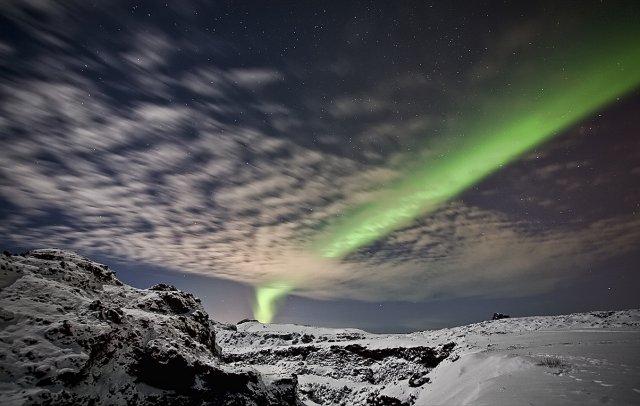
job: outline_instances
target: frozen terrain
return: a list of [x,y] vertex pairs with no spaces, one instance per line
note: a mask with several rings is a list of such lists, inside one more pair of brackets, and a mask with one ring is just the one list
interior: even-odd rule
[[233,325],[211,322],[197,298],[165,284],[139,290],[122,284],[108,268],[71,253],[57,250],[38,250],[23,254],[0,256],[0,405],[53,404],[296,405],[587,405],[591,404],[640,405],[640,310],[602,311],[570,315],[503,319],[447,329],[406,334],[372,334],[356,329],[333,329],[291,325],[263,324],[249,320]]
[[[298,391],[305,404],[471,405],[588,405],[593,404],[640,405],[640,309],[611,312],[596,312],[558,316],[515,318],[483,322],[461,327],[401,335],[375,335],[356,330],[333,330],[287,325],[264,325],[253,321],[234,326],[237,330],[220,330],[217,339],[222,349],[223,358],[238,365],[253,366],[265,375],[295,373],[298,378]],[[427,348],[435,350],[436,359],[431,358]],[[376,356],[386,352],[388,356]]]

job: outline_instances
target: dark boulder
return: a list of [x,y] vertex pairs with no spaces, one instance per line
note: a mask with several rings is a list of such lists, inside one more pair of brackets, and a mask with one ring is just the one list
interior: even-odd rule
[[178,292],[179,290],[173,285],[166,284],[162,283],[154,285],[153,286],[149,288],[149,290],[158,291],[163,291]]
[[389,396],[385,395],[377,395],[373,394],[368,397],[365,404],[372,406],[410,406],[410,403],[402,401],[394,397]]
[[168,345],[161,340],[151,340],[143,351],[138,349],[134,352],[137,363],[133,364],[128,372],[139,380],[139,381],[161,389],[173,390],[179,393],[187,391],[194,383],[196,374],[192,364],[177,348]]
[[418,372],[420,373],[415,373],[409,378],[409,382],[408,382],[410,387],[419,387],[425,384],[426,383],[430,383],[431,381],[426,372]]
[[253,322],[258,323],[258,320],[245,318],[236,323],[237,325],[245,323]]

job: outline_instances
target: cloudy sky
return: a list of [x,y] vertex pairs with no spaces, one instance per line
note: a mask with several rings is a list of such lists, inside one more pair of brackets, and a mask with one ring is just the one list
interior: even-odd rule
[[[519,315],[639,307],[640,253],[640,93],[633,85],[504,163],[493,162],[491,173],[438,204],[336,258],[327,258],[314,249],[372,205],[385,205],[398,190],[395,186],[419,171],[458,156],[465,137],[483,141],[475,132],[483,123],[524,121],[537,92],[578,75],[571,67],[598,61],[616,63],[622,77],[630,66],[597,53],[619,45],[614,35],[596,35],[640,18],[640,7],[634,2],[586,2],[579,8],[542,2],[336,2],[116,2],[5,0],[0,3],[0,238],[3,249],[20,250],[47,247],[70,249],[113,266],[124,281],[142,287],[165,281],[200,295],[215,319],[233,322],[252,315],[253,287],[282,283],[292,288],[274,321],[361,327],[375,331],[423,329],[480,320],[498,311]],[[584,100],[599,99],[596,86],[578,94]],[[560,117],[570,113],[574,105],[558,102]],[[588,51],[580,58],[572,55],[584,45]],[[590,44],[596,36],[604,45]]]

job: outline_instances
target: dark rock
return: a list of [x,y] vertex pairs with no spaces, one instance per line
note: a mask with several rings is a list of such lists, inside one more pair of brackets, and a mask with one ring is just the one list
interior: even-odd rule
[[121,285],[121,282],[115,278],[115,273],[102,265],[99,266],[87,260],[76,262],[76,264],[78,267],[86,271],[91,273],[97,280],[105,283],[117,285]]
[[90,310],[99,310],[103,308],[102,303],[100,300],[94,300],[94,301],[90,303],[88,307],[89,307]]
[[73,334],[72,331],[72,325],[69,320],[63,320],[63,322],[61,326],[59,331],[63,334],[67,336],[71,336]]
[[298,380],[296,375],[285,377],[272,381],[268,388],[272,399],[272,404],[277,405],[296,405],[299,403],[297,394],[298,386]]
[[192,296],[185,294],[181,292],[164,292],[161,296],[164,300],[173,313],[186,313],[190,311],[195,305],[194,301]]
[[448,343],[443,345],[442,347],[442,351],[447,353],[447,355],[455,348],[456,344],[455,342],[450,342]]
[[188,293],[170,290],[161,290],[155,295],[145,296],[135,303],[134,305],[139,308],[148,311],[166,314],[173,314],[182,315],[198,309],[202,306],[196,301],[194,296]]
[[340,333],[335,337],[340,341],[349,341],[358,340],[364,338],[362,334],[358,333]]
[[237,325],[250,322],[260,323],[256,320],[254,319],[250,319],[246,318],[248,319],[243,319],[235,324],[237,324]]
[[79,371],[68,369],[61,372],[56,376],[55,380],[67,386],[72,386],[80,381],[82,377]]
[[599,318],[607,318],[611,316],[616,313],[613,311],[604,311],[602,312],[595,312],[591,313],[591,315]]
[[65,257],[60,256],[62,255],[57,255],[51,252],[35,252],[30,255],[32,256],[39,259],[50,260],[61,260]]
[[149,290],[158,291],[168,291],[175,292],[179,291],[175,286],[167,284],[161,283],[159,284],[153,285],[153,286],[149,288]]
[[415,373],[409,378],[409,382],[408,382],[410,387],[419,387],[425,384],[426,383],[430,383],[431,381],[426,372],[421,372],[423,373]]
[[410,403],[406,402],[403,402],[397,398],[385,395],[372,395],[367,398],[366,405],[377,406],[410,406]]
[[291,333],[268,333],[263,335],[264,338],[269,339],[269,338],[273,339],[273,338],[282,340],[287,341],[291,341],[294,337],[295,336]]
[[162,389],[173,390],[179,393],[185,392],[194,384],[196,374],[192,363],[174,347],[170,346],[159,340],[151,340],[144,350],[136,349],[135,355],[137,362],[133,364],[129,372],[133,376],[143,383]]
[[89,309],[93,311],[94,316],[100,320],[111,321],[118,324],[122,322],[124,315],[123,311],[120,308],[108,306],[103,305],[100,300],[95,300],[88,305]]
[[507,318],[511,317],[509,315],[500,313],[494,313],[492,319],[493,320],[498,320]]
[[[15,388],[16,404],[51,405],[169,404],[174,405],[300,405],[297,395],[297,377],[285,376],[265,382],[259,372],[225,365],[220,358],[221,352],[215,341],[215,323],[210,320],[202,305],[193,295],[182,292],[170,285],[157,285],[147,290],[131,288],[104,289],[104,285],[121,286],[114,273],[103,266],[76,255],[59,250],[37,250],[16,259],[10,258],[5,260],[24,264],[24,274],[30,276],[25,283],[33,283],[18,298],[25,301],[47,303],[52,311],[40,311],[46,307],[23,306],[24,312],[13,313],[0,309],[0,327],[11,324],[48,326],[38,338],[27,335],[11,337],[13,345],[23,348],[13,353],[19,358],[14,371],[0,370]],[[64,320],[60,319],[57,312],[64,312]],[[61,362],[58,354],[66,354]]]
[[240,392],[246,390],[247,386],[253,384],[253,385],[258,384],[259,378],[256,372],[250,370],[241,372],[229,371],[209,366],[199,366],[202,371],[201,375],[203,382],[207,385],[207,389],[215,393],[222,394],[227,393]]
[[363,382],[374,383],[375,383],[375,379],[373,371],[371,368],[355,368],[353,371],[354,376],[358,376]]
[[191,315],[192,318],[197,322],[206,326],[209,321],[209,317],[207,313],[203,311],[199,310],[195,310]]
[[345,346],[331,345],[331,350],[337,353],[342,353],[346,352],[355,354],[363,358],[367,358],[376,361],[381,361],[389,357],[393,357],[410,361],[415,362],[429,368],[437,366],[440,362],[448,357],[451,351],[455,347],[455,343],[448,343],[440,350],[429,347],[420,346],[404,348],[406,347],[382,348],[371,349],[358,344],[350,344]]

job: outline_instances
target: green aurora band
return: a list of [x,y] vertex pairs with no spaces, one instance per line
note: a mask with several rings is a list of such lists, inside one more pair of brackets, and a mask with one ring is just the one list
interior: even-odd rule
[[[502,167],[637,88],[640,83],[640,26],[621,11],[616,17],[597,15],[584,24],[582,30],[559,36],[562,40],[542,46],[522,57],[508,74],[506,70],[499,76],[485,84],[485,88],[470,90],[455,128],[448,128],[435,149],[444,152],[439,156],[413,160],[399,180],[386,185],[375,199],[355,207],[328,225],[320,228],[311,245],[311,252],[323,258],[338,260],[431,212]],[[261,322],[270,322],[276,313],[279,302],[295,288],[289,282],[256,287],[254,317]]]
[[271,322],[277,310],[279,303],[292,289],[290,285],[283,283],[273,283],[257,287],[255,291],[255,301],[253,310],[254,318],[262,323],[267,323]]
[[456,139],[445,154],[422,163],[414,164],[400,180],[390,185],[373,200],[355,208],[320,232],[313,244],[313,251],[326,258],[340,258],[383,237],[393,231],[409,224],[418,217],[429,213],[510,162],[636,88],[640,82],[640,24],[626,25],[614,26],[615,32],[592,32],[580,41],[561,41],[562,50],[555,46],[551,55],[537,55],[525,64],[528,74],[519,76],[513,74],[499,85],[493,85],[482,99],[475,98],[476,106],[463,116],[464,122],[451,134]]

